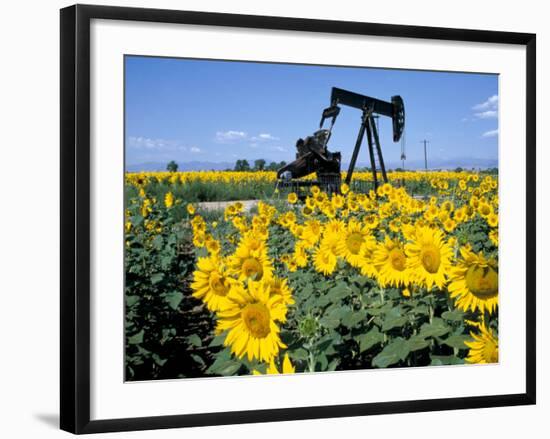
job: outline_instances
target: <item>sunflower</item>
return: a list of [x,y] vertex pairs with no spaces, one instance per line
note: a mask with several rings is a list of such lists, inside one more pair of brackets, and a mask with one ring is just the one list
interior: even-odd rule
[[194,215],[196,211],[195,207],[191,204],[188,204],[186,208],[187,211],[189,215]]
[[290,305],[295,303],[294,299],[292,295],[292,291],[289,286],[287,279],[282,279],[274,276],[269,283],[271,295],[279,295],[284,303],[287,305]]
[[332,207],[337,210],[341,209],[343,207],[346,200],[343,196],[337,194],[333,194],[331,201]]
[[441,290],[446,282],[446,275],[451,266],[452,248],[444,239],[442,231],[431,229],[427,227],[419,227],[415,233],[415,239],[411,242],[406,244],[405,251],[408,258],[408,266],[411,270],[411,275],[417,283],[426,286],[429,291],[434,284]]
[[384,243],[378,243],[373,254],[373,264],[378,271],[377,276],[380,286],[384,288],[389,285],[397,287],[403,285],[408,285],[410,277],[410,270],[407,266],[407,257],[401,244],[396,240],[392,240],[386,235]]
[[447,218],[443,223],[444,229],[449,233],[450,233],[454,230],[456,226],[456,222],[452,219],[451,218]]
[[249,361],[256,359],[268,363],[279,353],[279,349],[286,347],[281,340],[279,334],[280,330],[277,322],[283,322],[286,318],[287,307],[278,295],[271,295],[269,284],[264,282],[253,282],[249,281],[246,288],[241,285],[235,285],[230,291],[227,297],[229,305],[223,310],[218,313],[218,320],[216,330],[219,334],[227,330],[227,335],[224,341],[224,346],[230,346],[232,353],[241,359],[246,355]]
[[461,208],[454,211],[453,218],[457,223],[460,223],[464,221],[466,216],[466,213],[464,208]]
[[342,220],[337,220],[333,219],[326,223],[325,228],[325,235],[328,234],[333,234],[337,235],[344,232],[346,225]]
[[198,259],[197,266],[191,286],[194,297],[203,300],[209,310],[215,312],[225,308],[228,305],[227,296],[231,287],[235,281],[229,277],[223,265],[217,257],[212,256],[210,257],[203,257]]
[[239,216],[235,216],[232,220],[232,225],[242,233],[244,233],[248,228],[247,221],[246,223],[246,218]]
[[324,230],[323,236],[318,247],[322,247],[330,251],[334,256],[339,257],[343,257],[343,253],[341,251],[340,240],[341,242],[341,237],[340,233],[331,231],[327,229]]
[[355,267],[359,267],[362,257],[361,252],[362,246],[370,240],[374,239],[370,234],[368,227],[362,225],[356,219],[351,219],[348,223],[343,236],[339,243],[339,251],[350,264]]
[[333,219],[336,215],[336,210],[331,203],[327,201],[325,204],[324,202],[320,208],[323,214],[329,218]]
[[364,219],[365,223],[368,228],[372,230],[377,228],[379,224],[379,219],[377,215],[371,214],[372,215],[367,215]]
[[470,249],[463,247],[460,250],[461,258],[458,262],[456,267],[451,270],[450,277],[450,284],[448,288],[451,298],[454,298],[458,307],[465,311],[478,309],[482,314],[486,309],[489,313],[493,313],[498,303],[498,267],[496,261],[490,259],[486,259],[481,252],[478,254],[473,253]]
[[143,203],[141,209],[141,214],[145,219],[148,215],[148,214],[152,212],[152,208],[151,206],[152,204],[152,200],[147,198],[146,197],[143,201]]
[[393,218],[388,224],[388,229],[394,233],[398,233],[399,232],[401,228],[401,224],[398,218]]
[[469,333],[474,340],[470,342],[463,342],[470,349],[466,358],[465,361],[469,363],[488,364],[498,362],[499,358],[498,338],[491,330],[486,327],[484,323],[474,325],[477,326],[479,330],[479,334],[472,332]]
[[312,211],[314,211],[316,207],[316,205],[315,201],[312,197],[308,196],[305,201],[305,206],[309,208]]
[[[266,374],[295,374],[295,368],[292,364],[289,358],[287,353],[285,353],[282,364],[282,369],[281,373],[275,364],[274,358],[270,363],[269,366],[266,370]],[[252,370],[254,375],[263,375],[262,373],[256,370]]]
[[304,226],[300,224],[294,223],[290,228],[291,233],[297,238],[300,239],[302,238],[302,235],[304,231]]
[[498,247],[499,243],[498,233],[498,229],[494,229],[489,232],[489,238],[490,240],[493,244],[494,245]]
[[336,268],[337,264],[337,256],[333,252],[330,245],[330,241],[326,241],[326,243],[320,245],[320,247],[315,250],[313,257],[313,264],[315,268],[318,272],[322,273],[327,276],[332,274]]
[[202,232],[198,231],[194,233],[193,240],[193,245],[198,248],[201,248],[205,246],[206,240],[206,236],[204,232]]
[[432,204],[430,204],[424,214],[424,218],[429,221],[433,220],[436,216],[438,214],[438,210],[436,205]]
[[296,263],[297,266],[303,268],[307,266],[308,260],[308,253],[306,252],[306,248],[307,244],[302,241],[298,241],[295,245],[294,254],[293,253],[293,258]]
[[483,201],[479,203],[478,212],[482,217],[487,218],[492,214],[493,214],[493,209],[491,205],[484,201]]
[[493,212],[494,213],[489,214],[486,219],[489,226],[494,228],[498,226],[499,219],[497,214]]
[[377,242],[373,237],[369,237],[366,242],[362,245],[361,252],[361,258],[359,264],[360,271],[362,275],[372,278],[376,277],[378,273],[376,268],[373,262],[373,256],[377,246]]
[[298,267],[295,260],[293,259],[291,259],[285,263],[289,272],[296,272],[298,268]]
[[171,192],[167,192],[164,199],[165,206],[168,208],[171,208],[174,204],[174,197],[172,193]]
[[[356,212],[358,211],[360,206],[359,203],[352,199],[348,199],[347,203],[348,209],[349,211]],[[343,212],[342,213],[343,215]]]
[[294,204],[298,201],[298,197],[296,193],[292,192],[290,193],[289,193],[287,197],[287,201],[292,204]]
[[246,246],[239,246],[230,258],[230,263],[232,271],[238,278],[238,280],[243,281],[249,279],[257,281],[270,279],[272,276],[273,268],[265,247],[261,248],[258,250],[252,250]]
[[305,224],[302,234],[302,239],[307,243],[309,247],[313,247],[317,243],[320,238],[322,231],[322,226],[319,220],[308,220]]
[[217,240],[210,235],[207,235],[205,239],[205,246],[209,253],[213,255],[218,255],[221,249],[221,246],[218,240]]

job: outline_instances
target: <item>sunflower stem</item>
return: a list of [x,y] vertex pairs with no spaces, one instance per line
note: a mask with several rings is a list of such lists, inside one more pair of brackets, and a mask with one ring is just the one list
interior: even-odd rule
[[309,349],[308,363],[308,367],[310,372],[315,372],[315,358],[314,353],[312,348]]
[[429,321],[430,325],[433,323],[434,311],[433,297],[430,293],[428,304],[429,314]]

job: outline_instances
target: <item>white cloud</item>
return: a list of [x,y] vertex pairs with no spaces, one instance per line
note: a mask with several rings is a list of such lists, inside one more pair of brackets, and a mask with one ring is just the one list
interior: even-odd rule
[[281,146],[275,146],[274,149],[281,152],[287,152],[287,149]]
[[475,111],[474,115],[476,118],[483,119],[498,118],[498,105],[499,99],[497,95],[493,95],[483,102],[475,105],[471,108]]
[[130,136],[128,139],[128,147],[135,150],[156,152],[167,151],[173,152],[176,151],[187,151],[188,149],[186,146],[175,140],[169,140],[157,138],[152,138],[137,136]]
[[487,131],[482,134],[482,137],[486,138],[489,137],[493,137],[498,136],[498,129],[493,130]]
[[223,132],[221,131],[216,132],[216,141],[220,143],[228,143],[248,138],[247,137],[247,133],[242,131],[231,130]]
[[279,138],[269,133],[261,133],[256,136],[254,136],[250,139],[254,142],[263,142],[274,141],[279,140]]
[[498,95],[494,95],[490,97],[485,101],[472,107],[473,110],[477,111],[481,111],[491,109],[497,109],[498,105]]
[[259,139],[264,140],[279,140],[279,138],[274,136],[269,133],[260,133],[258,136]]
[[190,152],[195,153],[200,153],[201,151],[201,149],[195,146],[194,146],[190,148]]
[[481,119],[484,119],[497,118],[498,114],[499,113],[495,110],[486,110],[488,111],[478,112],[480,113],[475,113],[475,116]]
[[138,137],[132,136],[128,138],[128,146],[131,148],[140,149],[153,150],[162,149],[166,145],[166,141],[162,139],[156,139],[144,137]]

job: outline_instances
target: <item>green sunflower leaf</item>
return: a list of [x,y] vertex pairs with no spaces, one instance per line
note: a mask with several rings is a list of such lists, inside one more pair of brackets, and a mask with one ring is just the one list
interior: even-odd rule
[[431,324],[430,323],[426,323],[421,326],[420,335],[425,338],[430,337],[439,337],[444,335],[448,333],[451,329],[442,319],[438,318],[434,318]]
[[472,341],[472,338],[468,335],[465,334],[461,335],[451,335],[444,340],[443,339],[443,343],[454,348],[461,349],[468,349],[468,347],[463,343],[468,341]]
[[360,346],[360,352],[363,352],[369,349],[373,346],[380,343],[384,340],[384,335],[379,331],[378,327],[375,327],[368,332],[364,334],[357,336],[357,340]]
[[460,310],[456,310],[443,312],[441,316],[442,316],[443,319],[455,322],[463,321],[464,317],[464,312]]
[[404,338],[398,337],[388,344],[384,348],[379,354],[375,356],[372,363],[374,367],[384,368],[404,360],[406,358],[410,351],[409,343]]

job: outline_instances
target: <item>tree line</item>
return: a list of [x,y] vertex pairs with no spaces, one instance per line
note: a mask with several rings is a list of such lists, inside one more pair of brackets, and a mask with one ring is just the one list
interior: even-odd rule
[[265,159],[259,159],[255,160],[252,168],[249,163],[246,159],[241,159],[236,161],[234,169],[236,171],[276,171],[282,167],[287,165],[285,161],[278,162],[270,162],[268,165]]

